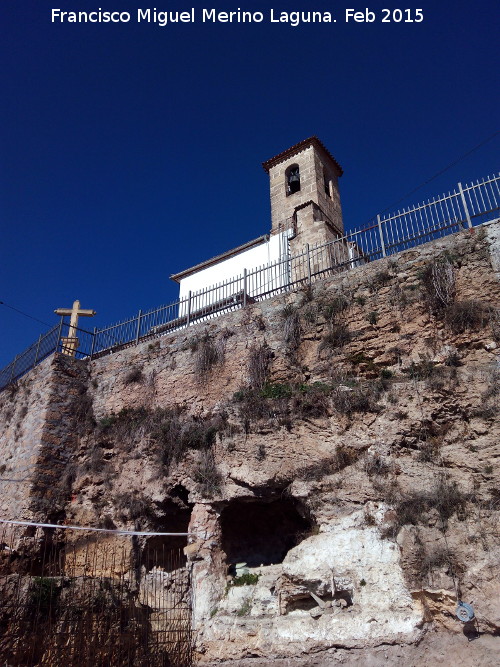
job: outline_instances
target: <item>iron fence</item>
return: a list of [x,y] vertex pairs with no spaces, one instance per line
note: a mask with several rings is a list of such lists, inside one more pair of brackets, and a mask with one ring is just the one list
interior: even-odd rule
[[[40,335],[37,341],[20,354],[16,356],[12,362],[0,371],[0,390],[19,379],[49,356],[56,352],[66,353],[81,359],[89,357],[92,351],[92,345],[94,338],[94,333],[80,328],[70,330],[70,324],[62,320],[47,332]],[[75,331],[77,336],[75,341],[74,335]]]
[[[146,339],[181,329],[295,288],[301,285],[374,261],[401,251],[494,219],[500,210],[500,173],[464,186],[459,183],[454,190],[419,204],[388,214],[379,215],[368,225],[327,242],[313,246],[306,245],[302,251],[273,262],[243,272],[220,283],[195,292],[189,292],[187,296],[171,304],[139,312],[136,316],[91,332],[79,330],[75,356],[80,358],[100,356]],[[71,345],[64,342],[67,324],[60,324],[53,328],[0,372],[0,390],[23,375],[46,357],[58,350],[69,354]]]
[[0,664],[5,665],[45,665],[53,667],[190,667],[193,663],[192,609],[190,575],[183,552],[169,543],[173,538],[158,536],[147,537],[135,536],[129,537],[109,532],[80,531],[57,528],[25,527],[3,523],[0,527]]

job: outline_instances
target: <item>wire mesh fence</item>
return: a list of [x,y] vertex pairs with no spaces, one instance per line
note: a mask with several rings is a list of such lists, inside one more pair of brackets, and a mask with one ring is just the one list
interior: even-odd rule
[[303,250],[295,254],[286,254],[278,260],[247,270],[218,284],[193,292],[171,304],[139,312],[136,316],[106,327],[89,332],[79,329],[76,340],[67,329],[67,324],[57,325],[0,372],[0,390],[20,377],[56,350],[81,358],[100,356],[148,338],[175,331],[246,306],[246,305],[336,274],[482,223],[497,218],[500,210],[500,173],[464,186],[459,183],[454,190],[428,201],[385,215],[380,215],[369,225],[315,246],[305,246]]
[[190,577],[182,550],[172,547],[172,538],[159,536],[145,537],[45,528],[25,527],[2,524],[0,532],[0,665],[45,665],[53,667],[189,667],[193,661],[193,640],[191,626],[191,596]]

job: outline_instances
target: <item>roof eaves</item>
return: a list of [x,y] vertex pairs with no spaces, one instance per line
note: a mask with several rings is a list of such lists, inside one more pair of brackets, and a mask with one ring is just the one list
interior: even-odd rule
[[225,252],[185,270],[171,275],[170,278],[176,282],[180,283],[180,280],[194,273],[196,273],[202,270],[240,253],[254,246],[264,243],[269,239],[269,235],[265,234],[253,240],[239,246],[231,250]]
[[312,136],[298,143],[268,160],[262,163],[264,170],[268,173],[271,168],[277,164],[278,164],[287,158],[297,154],[311,145],[315,147],[333,162],[339,173],[339,177],[343,175],[343,170],[341,166],[317,136]]

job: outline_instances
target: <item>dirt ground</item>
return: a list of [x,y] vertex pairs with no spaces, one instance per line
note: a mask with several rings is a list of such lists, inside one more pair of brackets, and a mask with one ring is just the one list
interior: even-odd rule
[[270,666],[275,667],[326,667],[344,665],[351,667],[385,667],[394,665],[400,667],[447,667],[448,665],[456,667],[500,667],[500,637],[483,634],[471,641],[463,631],[455,634],[434,631],[429,631],[418,645],[388,645],[363,649],[333,649],[323,653],[300,658],[267,659],[263,660],[256,657],[235,661],[216,663],[210,663],[210,667],[264,667]]

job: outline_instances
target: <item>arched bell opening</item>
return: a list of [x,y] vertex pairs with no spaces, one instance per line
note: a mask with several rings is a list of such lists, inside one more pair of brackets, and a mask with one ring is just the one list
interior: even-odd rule
[[300,191],[301,187],[300,180],[300,170],[298,164],[293,164],[288,167],[285,173],[286,183],[286,189],[287,195],[290,195]]

